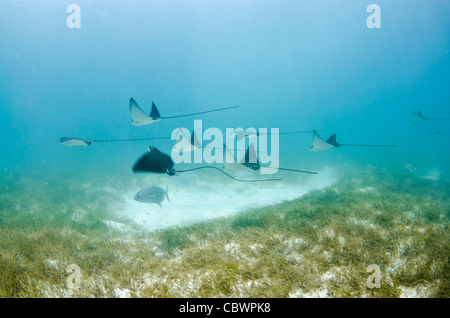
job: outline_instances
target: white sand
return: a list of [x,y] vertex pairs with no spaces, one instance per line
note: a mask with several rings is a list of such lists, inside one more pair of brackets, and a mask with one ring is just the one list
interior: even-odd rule
[[[245,183],[234,181],[215,171],[198,171],[186,173],[171,177],[166,175],[150,174],[137,175],[133,181],[133,185],[128,189],[115,193],[124,196],[125,204],[114,211],[118,216],[127,218],[139,225],[144,229],[150,231],[174,226],[187,225],[220,217],[230,216],[249,209],[271,205],[297,198],[313,190],[325,188],[333,184],[335,179],[332,169],[327,168],[320,171],[318,175],[310,175],[297,173],[270,175],[263,176],[250,174],[254,171],[235,176],[243,179],[268,178],[282,178],[283,181],[250,183]],[[133,200],[134,194],[143,188],[151,186],[159,186],[165,189],[167,184],[170,202],[164,201],[161,208],[158,204],[141,203]]]

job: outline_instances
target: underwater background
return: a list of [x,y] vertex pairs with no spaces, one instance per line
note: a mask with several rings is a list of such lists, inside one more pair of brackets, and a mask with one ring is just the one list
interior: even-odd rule
[[[187,1],[4,1],[0,2],[0,188],[0,297],[449,297],[449,231],[450,93],[450,26],[448,1],[360,1],[191,0]],[[97,142],[87,147],[66,147],[60,143],[61,136],[100,140],[133,139],[170,136],[177,127],[192,129],[194,119],[202,119],[203,128],[279,128],[281,132],[316,131],[325,139],[336,133],[338,142],[350,144],[391,144],[397,147],[341,147],[312,153],[312,133],[280,135],[280,167],[319,172],[313,175],[282,171],[268,177],[284,180],[249,184],[235,181],[216,171],[203,170],[171,176],[164,174],[134,174],[130,167],[151,145],[169,154],[174,141]],[[164,117],[236,105],[240,108],[191,117],[169,119],[146,126],[131,126],[129,101],[132,96],[147,114],[153,101]],[[159,205],[133,201],[134,193],[148,186],[168,187],[169,200]],[[69,288],[67,266],[77,263],[83,275],[81,288]],[[81,9],[80,28],[68,28],[66,8],[74,2]],[[377,264],[381,270],[381,288],[367,287],[367,266]],[[368,28],[368,5],[379,4],[381,28]],[[420,110],[427,119],[417,123],[409,123],[413,112]],[[239,178],[260,178],[257,172],[249,171]]]

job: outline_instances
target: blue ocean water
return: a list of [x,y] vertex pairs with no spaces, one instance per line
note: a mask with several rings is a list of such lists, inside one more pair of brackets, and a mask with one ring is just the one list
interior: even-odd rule
[[[244,286],[271,291],[267,286],[290,285],[268,296],[313,295],[320,279],[334,283],[317,293],[343,297],[354,296],[448,295],[448,258],[448,193],[450,145],[450,37],[449,0],[361,0],[170,0],[47,0],[1,0],[0,5],[0,221],[1,270],[0,296],[12,297],[77,295],[64,290],[67,264],[80,264],[84,277],[92,283],[78,295],[117,297],[121,291],[154,297],[204,295],[228,286],[228,274],[239,277],[226,296],[258,295],[239,291]],[[132,165],[151,145],[169,154],[175,142],[165,139],[148,141],[135,139],[170,136],[179,126],[193,130],[195,120],[202,120],[203,129],[252,128],[279,129],[279,167],[320,172],[315,176],[282,171],[268,178],[283,178],[282,182],[251,184],[232,181],[215,170],[177,174],[133,174]],[[224,257],[232,266],[187,266],[172,274],[171,270],[184,262],[183,247],[199,244],[198,252],[211,246],[214,256],[238,251],[238,263]],[[221,231],[216,248],[206,226],[196,240],[195,229],[152,236],[159,229],[231,216],[242,211],[245,215]],[[239,105],[236,109],[194,116],[169,119],[143,126],[133,126],[129,102],[132,97],[147,114],[154,101],[163,117],[186,114]],[[281,273],[304,272],[306,264],[317,271],[310,291],[303,276],[276,281],[272,259],[267,273],[247,275],[268,265],[255,259],[273,249],[285,267]],[[371,262],[382,265],[386,294],[370,294],[363,280],[359,292],[354,284]],[[169,191],[161,206],[132,200],[137,190],[155,186]],[[334,134],[343,146],[317,152],[311,151],[314,129],[325,140]],[[101,140],[86,147],[61,145],[61,137]],[[214,269],[227,268],[223,285],[220,274],[217,286],[202,291],[204,285],[214,281]],[[66,10],[74,4],[80,9],[79,27],[71,28],[73,10]],[[426,119],[411,125],[412,112],[420,110]],[[373,21],[367,8],[378,4],[379,14]],[[131,275],[105,285],[102,280],[117,275]],[[168,292],[158,292],[153,283],[167,284]],[[348,146],[344,144],[396,145],[392,147]],[[293,200],[317,189],[306,202]],[[205,274],[195,287],[185,274],[200,278]],[[107,285],[110,290],[102,293],[90,290]],[[135,228],[147,230],[144,242]],[[239,243],[250,258],[240,257]],[[174,291],[183,280],[190,286]],[[239,269],[249,259],[249,272]],[[131,282],[145,282],[150,286],[137,286]],[[376,20],[380,27],[368,27]],[[256,178],[245,174],[237,178]]]
[[[371,1],[217,1],[80,1],[76,2],[81,10],[80,28],[68,28],[66,21],[70,14],[65,10],[71,1],[2,1],[0,5],[0,81],[2,170],[11,172],[59,170],[101,169],[107,166],[129,166],[145,150],[149,142],[96,144],[88,148],[63,147],[58,143],[61,136],[97,139],[119,139],[167,136],[177,127],[192,127],[194,118],[182,118],[140,127],[132,127],[128,103],[130,97],[134,97],[146,112],[155,101],[163,116],[237,105],[238,109],[200,116],[204,127],[280,128],[280,132],[317,129],[324,138],[335,133],[341,143],[398,144],[396,149],[343,148],[321,153],[310,153],[312,135],[280,136],[280,162],[314,168],[314,162],[328,163],[334,160],[353,160],[375,165],[385,163],[401,167],[409,163],[423,163],[445,170],[449,161],[449,136],[448,121],[426,121],[426,129],[407,124],[413,111],[419,109],[428,117],[450,118],[448,87],[450,83],[449,40],[450,23],[446,13],[450,6],[447,1],[378,1],[381,11],[381,28],[368,28],[366,21],[370,14],[366,10]],[[171,146],[164,141],[154,141],[155,145],[169,152]],[[437,130],[443,135],[428,135]]]

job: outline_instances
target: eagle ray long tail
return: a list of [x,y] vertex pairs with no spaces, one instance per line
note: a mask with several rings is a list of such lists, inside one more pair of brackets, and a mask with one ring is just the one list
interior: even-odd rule
[[239,107],[237,104],[236,106],[232,106],[223,108],[216,109],[194,113],[181,115],[171,116],[162,116],[159,118],[164,119],[178,118],[192,116],[209,113],[214,112],[231,109]]
[[150,138],[145,138],[127,139],[116,139],[98,140],[91,140],[94,142],[125,142],[136,141],[153,140],[170,139],[172,138],[170,137],[148,137]]
[[397,145],[376,145],[360,144],[344,144],[340,143],[339,146],[351,146],[368,147],[397,147]]
[[208,168],[218,170],[223,173],[230,178],[236,181],[243,182],[259,182],[276,181],[280,181],[283,179],[274,179],[248,180],[239,179],[232,176],[221,169],[213,166],[201,166],[203,167],[191,168],[193,169],[179,170],[175,170],[175,172],[180,172],[178,173],[186,172],[203,169],[207,169]]
[[269,168],[276,169],[286,171],[297,172],[311,174],[319,174],[316,172],[314,172],[302,170],[286,168],[282,168],[278,167],[279,168],[267,166],[261,166],[265,168]]
[[445,121],[450,120],[450,118],[431,118],[427,117],[424,119],[431,120],[441,120]]

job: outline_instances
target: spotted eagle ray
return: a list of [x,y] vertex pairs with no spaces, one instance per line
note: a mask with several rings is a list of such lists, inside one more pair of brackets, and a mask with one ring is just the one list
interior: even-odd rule
[[87,146],[91,145],[95,143],[104,142],[128,142],[139,141],[154,140],[171,139],[171,137],[153,137],[145,138],[123,139],[107,139],[99,140],[85,139],[70,137],[61,137],[60,142],[62,145],[69,146]]
[[146,114],[132,97],[130,99],[130,111],[132,119],[132,125],[137,126],[147,125],[164,119],[168,119],[185,117],[192,116],[214,112],[231,109],[239,107],[240,106],[233,106],[221,108],[205,111],[194,113],[177,115],[173,116],[161,116],[159,111],[153,101],[152,104],[151,110],[149,115]]
[[396,147],[396,145],[385,145],[363,144],[346,144],[338,143],[336,139],[336,134],[331,135],[326,141],[320,137],[318,133],[314,129],[313,136],[313,144],[310,150],[315,152],[320,151],[327,150],[333,148],[345,146],[367,147]]
[[425,117],[420,110],[416,111],[413,111],[411,118],[408,124],[414,124],[422,122],[426,120],[450,120],[450,118],[435,118]]
[[[258,159],[253,143],[251,143],[247,148],[244,158],[240,162],[232,163],[231,167],[235,166],[233,170],[233,168],[230,169],[230,164],[225,164],[223,167],[233,171],[236,170],[236,165],[239,171],[239,165],[249,169],[256,171],[260,170],[261,168],[268,169],[274,169],[293,172],[312,174],[319,174],[316,172],[296,169],[277,167],[265,166],[261,165]],[[229,156],[233,156],[228,148],[224,145]],[[224,160],[225,163],[228,161]]]
[[236,178],[227,173],[221,169],[217,167],[213,166],[203,166],[190,169],[182,170],[175,169],[174,166],[175,164],[170,156],[160,151],[156,147],[148,146],[148,152],[140,156],[132,166],[132,171],[135,173],[166,173],[170,176],[180,173],[203,169],[213,169],[217,170],[221,172],[230,178],[236,181],[245,182],[254,182],[275,181],[279,181],[282,179],[265,179],[245,180]]

